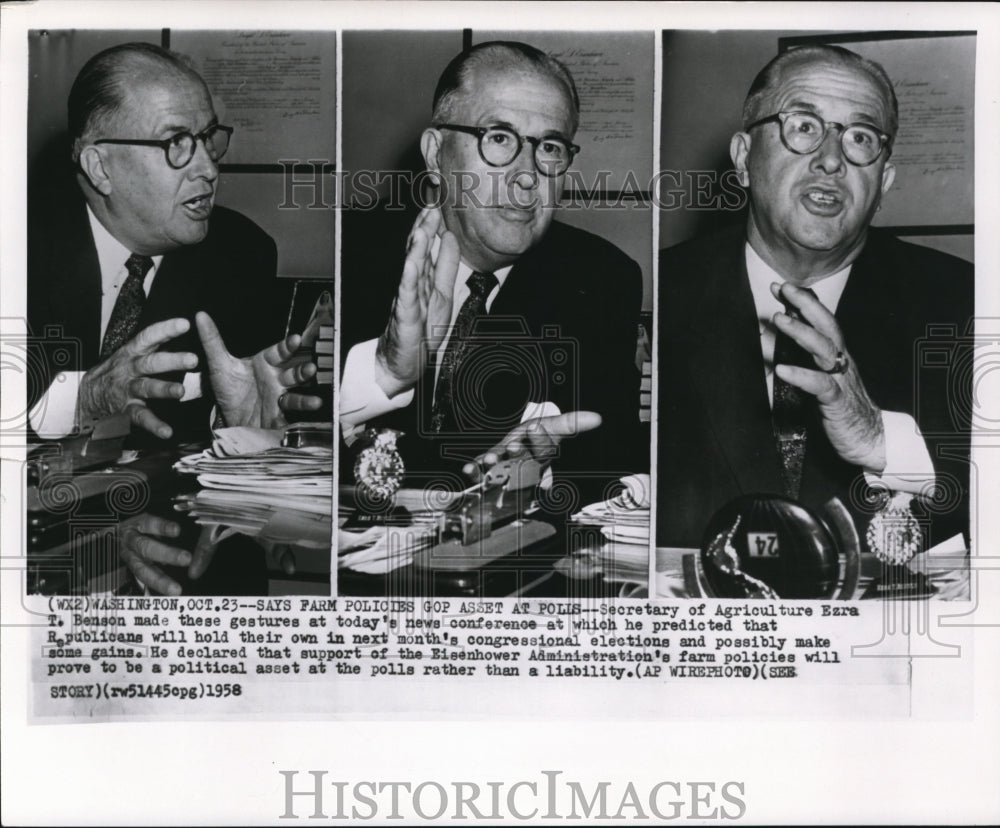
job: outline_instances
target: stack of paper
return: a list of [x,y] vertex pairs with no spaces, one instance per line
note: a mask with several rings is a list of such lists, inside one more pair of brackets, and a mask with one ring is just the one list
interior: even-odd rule
[[625,489],[612,499],[586,506],[569,519],[572,525],[599,527],[603,542],[594,544],[582,553],[592,559],[609,581],[627,581],[646,582],[648,578],[650,533],[650,475],[633,475],[621,479]]
[[282,430],[242,428],[218,429],[211,448],[183,458],[173,466],[181,474],[195,474],[203,490],[177,499],[176,508],[190,512],[199,524],[225,526],[245,534],[264,537],[272,541],[318,547],[329,546],[331,541],[332,494],[332,447],[281,448]]
[[[305,496],[332,499],[332,447],[280,448],[281,431],[277,432],[277,446],[273,445],[273,438],[261,433],[266,429],[220,429],[211,447],[200,453],[186,456],[173,466],[178,472],[197,475],[198,482],[205,487],[290,497]],[[236,430],[236,435],[222,433]]]

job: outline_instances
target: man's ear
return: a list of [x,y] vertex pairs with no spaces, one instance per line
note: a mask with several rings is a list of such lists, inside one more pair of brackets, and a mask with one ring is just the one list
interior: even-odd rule
[[95,189],[104,196],[110,195],[112,190],[111,180],[105,165],[104,158],[100,150],[92,145],[84,148],[81,152],[79,158],[79,166],[91,185]]
[[751,145],[751,136],[745,132],[739,132],[733,135],[730,144],[730,156],[733,164],[738,174],[740,184],[745,187],[749,185],[748,157]]
[[883,169],[881,187],[881,195],[884,196],[889,190],[894,182],[895,174],[895,166],[890,162],[886,162]]
[[436,172],[440,172],[439,159],[442,141],[442,135],[439,130],[432,128],[426,128],[421,136],[420,147],[427,169]]

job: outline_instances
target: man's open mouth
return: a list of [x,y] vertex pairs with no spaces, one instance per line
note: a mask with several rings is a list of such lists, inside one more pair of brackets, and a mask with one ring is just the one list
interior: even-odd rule
[[832,214],[838,212],[842,208],[844,200],[842,194],[835,190],[812,187],[805,191],[802,198],[804,205],[812,212],[822,214]]
[[835,194],[831,193],[812,191],[806,195],[812,200],[818,203],[826,203],[824,204],[834,203],[839,199]]
[[190,215],[197,219],[207,218],[211,212],[213,205],[213,193],[207,193],[189,199],[183,202],[183,206]]
[[531,220],[534,215],[534,208],[529,206],[499,205],[498,208],[501,215],[508,220],[526,222]]

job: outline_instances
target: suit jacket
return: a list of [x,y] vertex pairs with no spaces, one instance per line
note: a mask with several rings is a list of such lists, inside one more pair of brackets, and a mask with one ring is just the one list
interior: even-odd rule
[[[659,545],[699,546],[708,520],[723,504],[744,493],[781,493],[780,463],[773,435],[757,319],[746,270],[742,227],[707,238],[697,239],[660,253],[661,315],[659,356],[658,499],[657,536]],[[883,410],[910,413],[921,428],[939,479],[950,494],[918,517],[930,530],[934,543],[958,531],[968,532],[969,415],[958,400],[971,400],[971,369],[972,265],[957,258],[907,243],[872,228],[863,251],[855,261],[836,313],[848,350],[874,403]],[[862,539],[872,510],[864,505],[862,470],[837,458],[818,423],[809,432],[800,500],[816,509],[836,494],[853,513]]]
[[[219,206],[214,209],[206,238],[198,244],[168,252],[163,259],[140,317],[140,328],[177,316],[190,319],[191,331],[164,345],[160,350],[191,351],[199,356],[199,370],[204,370],[205,360],[194,325],[194,313],[202,309],[213,317],[230,352],[239,357],[249,356],[283,337],[291,288],[276,280],[276,247],[271,237],[243,215]],[[99,362],[102,281],[98,258],[82,193],[74,182],[35,199],[29,212],[28,241],[28,324],[35,343],[35,371],[29,377],[28,401],[32,404],[44,394],[59,370],[88,370]],[[201,402],[154,401],[149,406],[175,428],[175,440],[206,436],[212,399],[211,390],[206,380]],[[70,345],[71,354],[68,363],[59,359],[59,342]]]
[[[434,383],[433,369],[429,369],[417,387],[413,404],[384,416],[369,425],[395,427],[407,433],[399,447],[409,470],[424,472],[457,467],[456,459],[471,457],[491,447],[520,422],[527,402],[553,401],[561,411],[592,410],[602,414],[603,424],[596,431],[563,441],[555,468],[557,474],[572,475],[582,497],[600,496],[604,484],[627,473],[648,468],[648,448],[637,449],[639,378],[634,359],[641,300],[641,277],[638,265],[612,244],[592,234],[554,221],[543,239],[515,263],[486,316],[478,321],[474,344],[462,363],[465,381],[456,377],[455,395],[460,404],[460,431],[450,435],[432,435],[428,430]],[[380,336],[384,329],[399,282],[412,213],[384,210],[375,214],[345,214],[342,268],[342,357],[353,344]],[[356,452],[343,452],[349,464]],[[344,479],[353,480],[349,466]],[[411,475],[413,486],[422,483]]]

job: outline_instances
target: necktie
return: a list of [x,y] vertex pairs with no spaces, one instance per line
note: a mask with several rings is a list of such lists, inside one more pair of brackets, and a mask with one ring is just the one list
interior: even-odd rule
[[151,257],[132,254],[126,262],[128,275],[122,286],[112,311],[101,348],[101,359],[105,359],[115,352],[118,348],[134,336],[138,328],[138,323],[146,297],[143,286],[145,276],[153,265]]
[[440,367],[431,419],[432,430],[436,433],[458,430],[455,415],[455,380],[462,362],[468,351],[474,324],[477,318],[485,315],[487,298],[499,282],[494,274],[475,271],[471,274],[466,283],[471,293],[464,302],[455,319]]
[[[784,381],[775,372],[773,382],[772,422],[781,464],[781,475],[785,495],[795,500],[799,494],[807,442],[808,420],[810,410],[806,393]],[[809,354],[790,337],[778,330],[776,334],[773,365],[783,364],[811,368],[815,368],[815,362]],[[801,316],[795,308],[786,304],[785,311],[789,316],[801,320]]]

